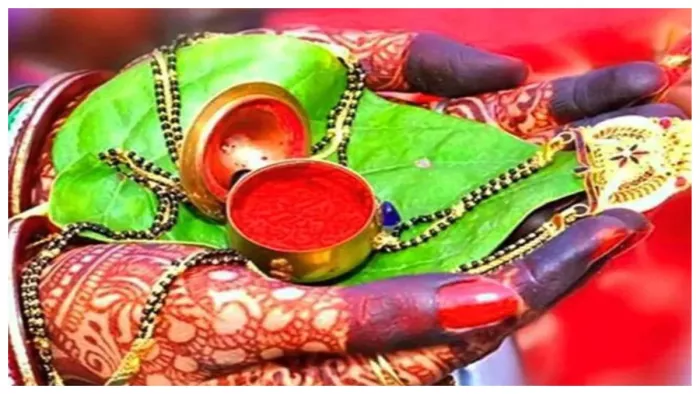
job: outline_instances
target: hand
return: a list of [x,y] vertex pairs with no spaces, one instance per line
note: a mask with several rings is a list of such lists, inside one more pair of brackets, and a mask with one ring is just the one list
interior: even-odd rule
[[[583,220],[533,254],[486,278],[458,275],[431,275],[399,279],[351,288],[304,288],[268,279],[240,267],[195,268],[176,283],[159,323],[157,348],[150,353],[134,383],[159,384],[382,384],[374,373],[372,361],[379,352],[405,384],[432,384],[454,369],[469,364],[495,349],[506,335],[536,317],[581,280],[593,263],[627,245],[648,229],[642,216],[622,210]],[[167,262],[192,252],[186,246],[142,245],[115,246],[95,245],[79,249],[58,259],[43,280],[42,295],[55,345],[59,370],[65,375],[84,382],[100,383],[107,379],[131,344],[144,300]],[[369,67],[369,85],[375,89],[412,91],[421,90],[445,96],[475,95],[486,104],[484,92],[499,91],[493,97],[509,97],[530,103],[520,113],[512,114],[518,107],[495,100],[484,113],[506,113],[506,120],[533,133],[544,133],[576,119],[586,122],[659,91],[651,83],[609,102],[605,94],[591,100],[591,108],[582,105],[597,85],[583,77],[551,82],[551,95],[542,95],[531,103],[525,99],[539,87],[508,90],[525,80],[525,66],[517,60],[489,54],[433,36],[403,34],[394,45],[371,48],[361,57]],[[335,326],[321,333],[310,325],[334,315]],[[302,295],[292,299],[275,297],[280,287]],[[446,48],[426,63],[426,51],[442,45]],[[545,123],[528,122],[544,113]],[[496,296],[493,301],[483,301],[484,294]],[[666,114],[674,107],[661,107]],[[642,63],[638,69],[652,69]],[[410,287],[409,295],[399,291]]]
[[[651,102],[675,80],[667,69],[651,62],[636,62],[595,70],[580,76],[568,77],[520,86],[527,78],[528,66],[517,59],[485,52],[437,35],[400,32],[363,32],[342,30],[332,31],[310,27],[285,30],[256,29],[246,32],[252,34],[283,34],[307,40],[344,46],[361,59],[368,72],[367,87],[380,92],[417,92],[443,97],[444,99],[399,96],[398,100],[420,105],[448,114],[492,124],[521,138],[538,143],[550,138],[565,126],[589,126],[610,118],[627,115],[637,115],[653,117],[687,117],[676,105]],[[684,47],[689,47],[689,39]]]
[[[247,267],[235,266],[194,267],[174,282],[155,327],[156,344],[144,360],[140,373],[131,380],[131,384],[284,385],[385,385],[391,378],[381,381],[372,366],[381,354],[382,367],[394,372],[404,385],[426,385],[435,383],[455,369],[470,364],[496,349],[503,339],[519,327],[537,317],[580,282],[597,263],[631,245],[649,230],[644,217],[631,211],[613,210],[580,221],[537,251],[491,275],[434,274],[400,278],[353,287],[304,287],[270,279]],[[199,250],[195,247],[170,244],[86,245],[59,256],[43,274],[39,295],[48,323],[58,370],[67,381],[101,384],[110,376],[132,344],[146,297],[168,263]],[[36,233],[36,222],[45,220],[36,217],[11,223],[11,246],[19,257],[26,248],[27,232]]]

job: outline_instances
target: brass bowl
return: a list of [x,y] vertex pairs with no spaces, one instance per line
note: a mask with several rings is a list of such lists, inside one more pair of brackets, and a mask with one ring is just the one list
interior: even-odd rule
[[282,87],[265,82],[254,82],[234,86],[224,91],[208,102],[198,114],[185,135],[179,164],[182,187],[192,203],[205,215],[218,220],[225,220],[224,205],[234,174],[241,170],[253,170],[279,160],[296,157],[308,157],[310,152],[310,132],[306,114],[300,103]]
[[[359,175],[347,168],[330,162],[311,159],[288,159],[264,167],[249,173],[238,182],[230,191],[227,200],[226,211],[231,232],[233,247],[249,258],[264,272],[272,274],[276,271],[285,271],[288,276],[284,278],[299,283],[308,283],[328,280],[346,273],[361,264],[372,253],[372,242],[381,229],[381,222],[378,206],[370,185]],[[241,208],[240,201],[252,181],[261,176],[265,176],[291,166],[310,166],[317,166],[350,176],[357,181],[358,190],[369,193],[372,203],[368,207],[366,221],[349,237],[333,244],[308,250],[292,250],[266,245],[264,241],[253,239],[242,231],[236,220],[234,211]],[[333,216],[327,220],[336,220]]]

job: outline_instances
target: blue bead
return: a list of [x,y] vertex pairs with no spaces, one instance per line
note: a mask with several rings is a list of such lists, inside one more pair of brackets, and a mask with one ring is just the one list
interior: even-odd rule
[[394,206],[394,205],[387,201],[381,203],[380,207],[382,218],[382,223],[383,227],[387,227],[391,228],[397,225],[402,221],[397,209]]

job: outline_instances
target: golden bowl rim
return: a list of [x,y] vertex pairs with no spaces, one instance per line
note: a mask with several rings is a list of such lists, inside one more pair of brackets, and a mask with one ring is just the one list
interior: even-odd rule
[[[329,161],[310,158],[294,158],[279,161],[257,169],[248,173],[233,186],[227,195],[225,213],[228,224],[237,235],[247,242],[268,250],[276,252],[292,254],[302,254],[319,252],[330,250],[350,241],[362,234],[372,223],[377,217],[379,204],[371,184],[357,172],[348,167]],[[307,163],[326,165],[344,171],[359,180],[367,189],[373,197],[371,213],[366,221],[356,232],[342,240],[331,245],[313,249],[301,250],[287,250],[267,246],[251,239],[235,225],[230,207],[236,192],[244,182],[245,180],[262,172],[281,166],[293,165]]]

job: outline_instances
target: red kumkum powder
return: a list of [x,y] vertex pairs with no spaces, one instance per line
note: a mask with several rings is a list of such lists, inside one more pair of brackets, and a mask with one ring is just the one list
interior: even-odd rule
[[263,246],[280,251],[306,251],[330,247],[349,239],[364,229],[374,215],[374,197],[364,181],[354,174],[342,168],[323,162],[295,162],[271,166],[243,178],[237,188],[231,202],[231,220],[243,236]]

